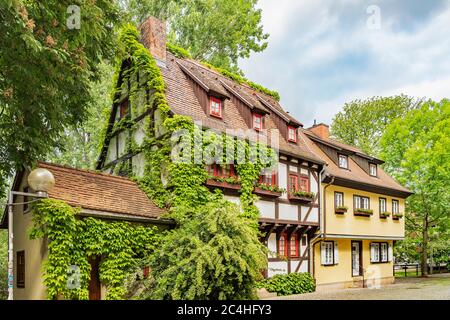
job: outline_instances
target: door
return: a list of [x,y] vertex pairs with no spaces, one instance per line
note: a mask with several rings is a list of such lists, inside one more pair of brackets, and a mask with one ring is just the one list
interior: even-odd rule
[[99,256],[94,258],[90,258],[90,262],[89,260],[91,266],[90,279],[88,288],[89,292],[89,300],[101,300],[101,285],[99,275],[99,264],[100,260]]
[[362,260],[361,255],[361,242],[356,241],[352,241],[352,275],[353,277],[362,275],[361,274],[362,267],[361,264]]

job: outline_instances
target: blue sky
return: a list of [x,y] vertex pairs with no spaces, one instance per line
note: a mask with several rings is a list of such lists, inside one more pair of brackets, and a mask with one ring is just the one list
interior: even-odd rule
[[[241,60],[239,65],[249,79],[280,92],[282,105],[307,127],[311,125],[315,119],[319,122],[330,123],[334,114],[340,111],[345,103],[355,99],[362,99],[373,96],[388,96],[402,93],[417,97],[426,97],[437,100],[450,96],[450,0],[433,1],[379,0],[366,1],[361,0],[260,0],[258,5],[262,10],[262,20],[265,32],[270,34],[268,49],[261,53],[253,53],[249,59]],[[379,10],[378,16],[374,10]]]

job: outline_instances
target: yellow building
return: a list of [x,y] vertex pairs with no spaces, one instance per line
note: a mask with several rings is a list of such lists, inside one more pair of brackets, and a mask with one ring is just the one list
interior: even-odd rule
[[318,290],[333,287],[339,288],[354,287],[377,287],[394,282],[393,265],[393,243],[404,238],[404,219],[405,199],[412,193],[383,171],[380,165],[384,162],[369,156],[354,147],[340,143],[329,137],[328,125],[318,124],[304,131],[308,138],[306,142],[313,151],[326,162],[321,185],[321,209],[320,230],[311,241],[310,246],[312,265],[311,272],[316,280]]

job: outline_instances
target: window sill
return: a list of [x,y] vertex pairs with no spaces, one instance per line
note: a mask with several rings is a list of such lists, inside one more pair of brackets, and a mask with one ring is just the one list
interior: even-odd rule
[[369,263],[374,264],[387,264],[391,262],[389,261],[375,262],[370,261],[372,262]]
[[209,115],[215,118],[223,120],[223,116],[215,114],[211,114]]
[[220,181],[212,179],[207,179],[206,181],[206,185],[210,187],[216,187],[220,188],[236,190],[240,190],[241,188],[240,184],[236,184],[223,181]]
[[261,188],[257,187],[255,187],[253,192],[256,194],[263,196],[274,198],[277,198],[281,196],[282,194],[282,192],[271,191],[269,190],[265,190]]

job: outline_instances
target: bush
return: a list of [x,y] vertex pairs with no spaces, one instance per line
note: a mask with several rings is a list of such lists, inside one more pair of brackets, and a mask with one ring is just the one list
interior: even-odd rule
[[263,280],[258,283],[258,288],[264,288],[270,292],[275,292],[279,295],[284,295],[299,294],[311,292],[315,292],[315,282],[312,276],[308,273],[291,273],[287,275],[276,275],[271,278]]

